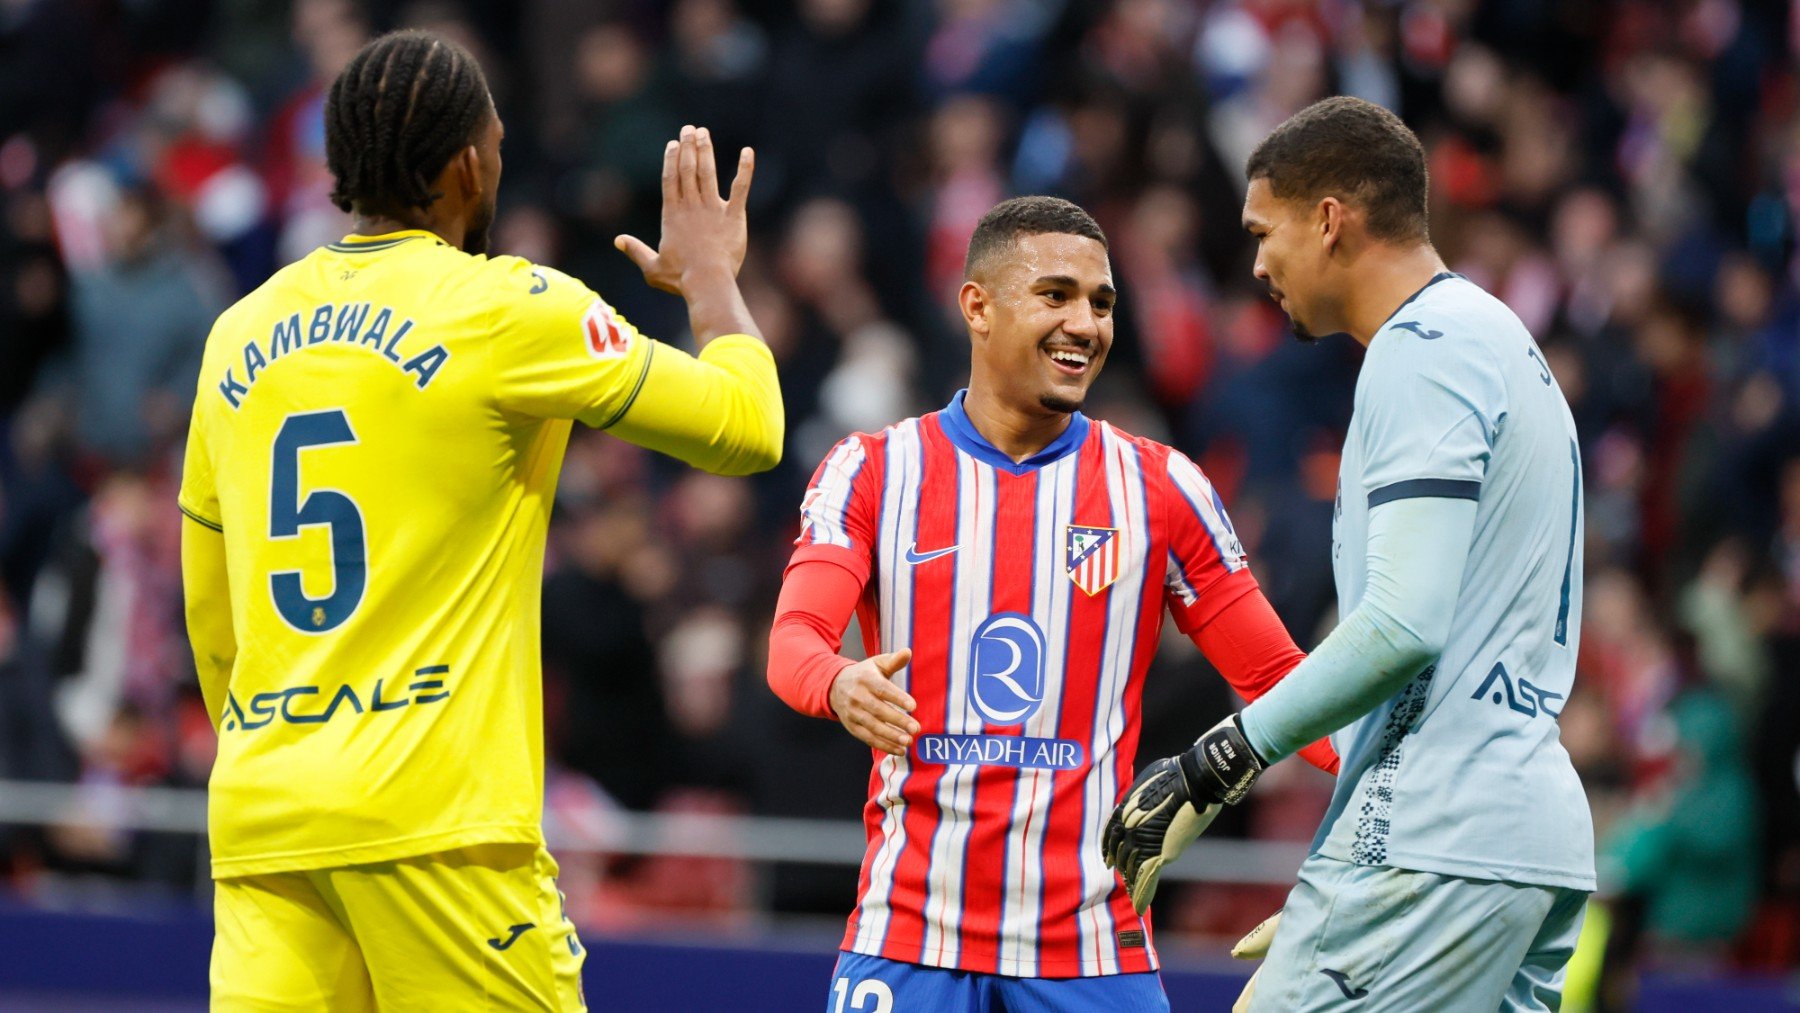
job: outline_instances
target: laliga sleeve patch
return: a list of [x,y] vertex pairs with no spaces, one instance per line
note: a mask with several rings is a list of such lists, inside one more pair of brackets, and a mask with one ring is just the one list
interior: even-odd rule
[[596,299],[585,314],[583,320],[584,339],[591,355],[598,359],[622,358],[630,352],[630,333],[619,323],[612,310],[602,299]]

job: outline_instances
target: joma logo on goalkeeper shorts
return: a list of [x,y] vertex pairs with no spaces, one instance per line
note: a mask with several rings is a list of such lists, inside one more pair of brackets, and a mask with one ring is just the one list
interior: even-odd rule
[[1325,975],[1333,981],[1341,991],[1345,998],[1354,1001],[1366,997],[1369,989],[1361,987],[1352,987],[1347,974],[1333,969],[1322,969],[1321,973]]
[[1562,694],[1545,690],[1522,678],[1515,681],[1505,669],[1503,663],[1496,663],[1479,687],[1469,698],[1480,699],[1491,694],[1490,702],[1497,705],[1504,703],[1508,708],[1528,718],[1544,713],[1553,718],[1560,716]]
[[444,679],[450,667],[446,665],[432,665],[417,669],[409,681],[378,679],[361,694],[350,682],[328,691],[318,686],[306,685],[259,693],[249,698],[247,707],[228,691],[222,731],[254,730],[278,721],[294,726],[323,725],[343,715],[373,715],[441,702],[451,696]]

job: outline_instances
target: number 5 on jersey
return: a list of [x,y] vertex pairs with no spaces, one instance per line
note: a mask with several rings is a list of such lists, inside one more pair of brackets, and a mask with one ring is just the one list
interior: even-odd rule
[[304,633],[325,633],[343,624],[359,606],[366,587],[366,541],[362,514],[354,501],[341,491],[324,489],[312,491],[301,498],[301,450],[359,442],[343,409],[331,410],[290,415],[284,420],[274,439],[270,493],[270,538],[276,540],[298,537],[305,526],[326,526],[329,530],[333,588],[325,597],[313,598],[306,594],[300,569],[271,573],[270,588],[276,610],[289,625]]

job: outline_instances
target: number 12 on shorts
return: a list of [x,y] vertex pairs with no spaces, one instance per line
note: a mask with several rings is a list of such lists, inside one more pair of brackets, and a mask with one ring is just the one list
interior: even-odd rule
[[832,1013],[846,1013],[851,1010],[857,1013],[891,1013],[894,1001],[893,994],[889,986],[879,979],[864,979],[853,986],[849,977],[837,977],[832,987],[836,998]]

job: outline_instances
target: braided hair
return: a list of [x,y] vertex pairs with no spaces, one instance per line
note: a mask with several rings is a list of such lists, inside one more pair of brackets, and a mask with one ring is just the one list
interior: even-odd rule
[[342,211],[398,217],[413,209],[424,209],[441,196],[430,185],[458,151],[472,143],[490,111],[491,100],[484,74],[476,60],[458,44],[423,31],[409,30],[390,33],[368,43],[334,80],[325,103],[326,163],[336,182],[330,198]]

